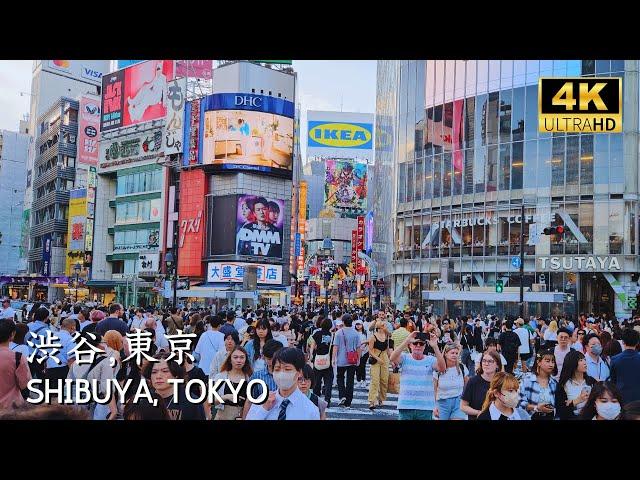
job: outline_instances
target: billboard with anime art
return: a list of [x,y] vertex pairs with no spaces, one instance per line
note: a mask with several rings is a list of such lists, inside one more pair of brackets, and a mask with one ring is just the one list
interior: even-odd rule
[[341,160],[326,160],[325,181],[324,208],[333,210],[337,214],[343,217],[350,218],[355,218],[359,215],[363,215],[367,207],[367,164]]
[[236,254],[262,257],[267,258],[282,258],[283,231],[285,212],[284,200],[267,198],[254,195],[240,195],[238,198],[236,223],[237,227],[236,234]]

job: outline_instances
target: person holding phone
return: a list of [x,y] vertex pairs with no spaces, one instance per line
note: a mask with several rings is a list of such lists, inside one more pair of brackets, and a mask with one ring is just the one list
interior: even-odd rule
[[558,416],[561,420],[570,419],[576,419],[588,400],[591,389],[596,382],[592,377],[587,374],[587,363],[584,354],[576,350],[571,350],[564,358],[564,363],[556,392],[555,404],[558,412]]
[[530,414],[532,420],[553,420],[555,415],[555,398],[557,386],[557,382],[552,376],[556,374],[557,368],[554,355],[552,350],[540,351],[536,356],[532,372],[525,374],[520,385],[520,408],[524,409]]

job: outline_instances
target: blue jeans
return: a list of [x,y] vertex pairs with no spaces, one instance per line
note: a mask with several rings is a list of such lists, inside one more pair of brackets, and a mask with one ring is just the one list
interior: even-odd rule
[[439,412],[439,420],[451,420],[456,419],[467,420],[467,415],[460,409],[461,401],[461,397],[454,397],[450,398],[444,399],[437,401]]
[[431,410],[404,409],[398,409],[399,416],[399,420],[432,420],[432,415],[433,411]]

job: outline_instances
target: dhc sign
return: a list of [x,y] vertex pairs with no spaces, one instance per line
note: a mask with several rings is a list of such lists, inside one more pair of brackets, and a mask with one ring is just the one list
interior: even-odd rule
[[373,128],[372,124],[364,123],[350,123],[332,122],[310,121],[309,128],[308,147],[315,147],[345,148],[364,149],[372,149],[372,132]]
[[[201,112],[220,110],[247,110],[264,112],[294,118],[295,111],[293,102],[280,98],[268,96],[242,93],[225,93],[221,94],[213,94],[203,98],[201,104]],[[204,120],[204,114],[200,117]]]

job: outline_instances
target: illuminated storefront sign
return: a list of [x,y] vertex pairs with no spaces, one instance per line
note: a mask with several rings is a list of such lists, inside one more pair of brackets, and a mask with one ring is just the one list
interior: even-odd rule
[[578,271],[589,270],[618,271],[622,271],[618,258],[614,256],[565,256],[563,257],[556,256],[552,257],[537,257],[539,269],[544,270],[548,269],[555,271],[561,270]]

